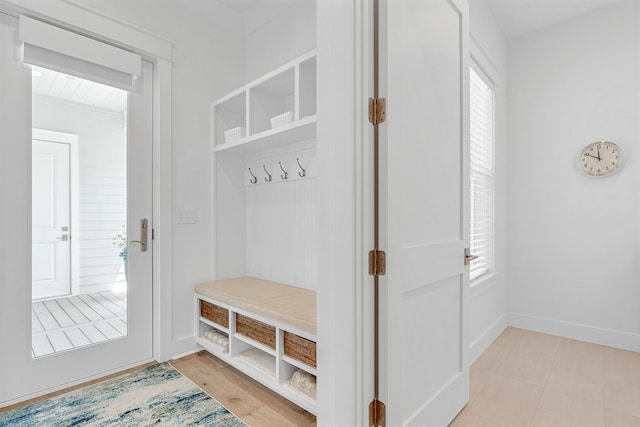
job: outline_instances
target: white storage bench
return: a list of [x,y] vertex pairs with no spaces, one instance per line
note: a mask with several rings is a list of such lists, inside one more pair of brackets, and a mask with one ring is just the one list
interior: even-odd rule
[[249,277],[243,277],[200,284],[195,287],[198,314],[196,342],[211,353],[315,415],[317,410],[315,395],[316,369],[316,292]]

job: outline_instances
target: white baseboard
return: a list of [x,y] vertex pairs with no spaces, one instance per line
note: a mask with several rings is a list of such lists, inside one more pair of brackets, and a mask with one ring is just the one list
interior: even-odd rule
[[508,326],[507,319],[507,315],[506,313],[501,316],[478,337],[471,342],[469,351],[470,363],[473,363],[493,342],[504,330]]
[[178,354],[173,356],[171,360],[176,360],[199,352],[205,349],[202,349],[204,348],[198,346],[197,348],[192,349],[189,351],[185,353]]
[[185,337],[174,340],[171,346],[171,355],[168,359],[173,360],[196,352],[202,349],[201,347],[196,344],[195,334],[191,336]]
[[509,313],[508,320],[509,326],[520,328],[563,337],[627,350],[640,352],[640,335],[631,333],[612,330],[586,325],[522,314],[516,313]]

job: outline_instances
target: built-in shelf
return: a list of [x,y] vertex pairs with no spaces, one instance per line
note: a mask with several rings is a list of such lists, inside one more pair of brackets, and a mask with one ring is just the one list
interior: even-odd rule
[[257,348],[253,348],[237,354],[237,358],[266,376],[275,380],[276,370],[276,359],[274,355],[268,354]]
[[[207,351],[285,397],[311,413],[316,414],[317,408],[314,399],[288,384],[299,369],[316,378],[317,374],[316,369],[285,354],[285,349],[294,350],[293,354],[304,354],[315,365],[315,327],[302,329],[283,319],[288,319],[290,314],[286,312],[272,316],[266,315],[263,309],[248,309],[245,303],[253,307],[252,301],[244,301],[234,305],[230,296],[221,297],[222,301],[212,298],[208,289],[195,290],[198,313],[197,328],[198,334],[195,341]],[[204,337],[212,330],[229,338],[227,349]],[[212,313],[222,313],[226,312],[229,317],[229,328],[224,327],[203,316],[215,317]],[[237,328],[247,327],[245,325],[252,325],[250,334],[256,338],[250,338],[238,332]],[[285,346],[285,335],[296,338]],[[263,343],[271,344],[275,333],[275,349]],[[290,292],[291,287],[282,285],[283,292]],[[202,310],[205,306],[215,310]]]
[[213,327],[218,330],[227,333],[225,334],[229,334],[229,329],[221,325],[203,317],[199,317],[199,321]]
[[245,153],[256,150],[270,149],[312,139],[314,139],[316,134],[316,116],[312,115],[287,124],[277,128],[266,130],[257,134],[252,135],[233,142],[218,144],[214,146],[214,152],[233,151],[239,153]]
[[[209,352],[315,415],[317,408],[314,400],[286,387],[287,382],[304,372],[316,377],[316,369],[306,364],[315,364],[316,349],[315,288],[315,200],[317,175],[315,166],[317,107],[317,54],[313,50],[212,102],[211,108],[211,130],[213,181],[213,214],[216,276],[224,278],[236,277],[196,286],[196,297],[198,313],[196,342]],[[245,300],[268,289],[268,301],[282,301],[292,297],[297,303],[286,309],[269,307]],[[204,337],[211,328],[228,335],[229,342],[222,347]],[[287,283],[298,282],[300,286],[290,286],[249,277],[237,277],[250,275]],[[230,297],[231,290],[256,285],[241,296]],[[272,236],[285,235],[284,243],[275,250]],[[225,293],[214,285],[233,281]],[[302,247],[292,242],[305,242]],[[285,298],[275,298],[276,293]],[[300,301],[312,301],[301,305]]]
[[[212,135],[214,151],[229,150],[257,142],[260,148],[266,147],[278,140],[280,145],[315,137],[315,122],[317,98],[316,79],[317,65],[315,52],[310,52],[257,79],[212,103]],[[290,114],[290,122],[282,126],[272,127],[271,119],[286,113]],[[231,131],[241,127],[242,133],[239,128],[235,138],[231,140],[225,139],[225,132]]]
[[272,349],[266,346],[261,343],[243,335],[238,333],[234,334],[235,338],[248,344],[253,347],[273,356],[275,356],[275,350]]
[[297,360],[292,358],[285,355],[282,356],[282,361],[294,366],[307,372],[315,376],[317,376],[317,371],[316,369]]

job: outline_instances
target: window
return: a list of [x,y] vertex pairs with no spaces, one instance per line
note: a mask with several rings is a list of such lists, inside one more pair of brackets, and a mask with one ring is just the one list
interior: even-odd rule
[[470,280],[473,281],[486,275],[494,269],[494,85],[480,71],[472,67],[470,71],[470,214],[470,252],[479,257],[470,263]]

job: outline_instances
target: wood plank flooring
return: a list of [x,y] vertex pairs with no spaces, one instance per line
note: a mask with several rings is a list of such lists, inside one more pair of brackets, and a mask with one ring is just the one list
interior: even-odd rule
[[[471,366],[470,402],[449,427],[571,427],[576,426],[619,427],[640,427],[640,353],[617,349],[509,327],[494,342]],[[202,351],[170,362],[173,366],[252,427],[316,426],[315,417],[206,352]],[[0,410],[4,411],[65,392],[66,390]]]
[[196,353],[170,362],[176,369],[189,378],[237,416],[252,427],[310,427],[316,425],[316,417],[245,375],[239,371],[204,351]]
[[121,337],[127,335],[127,293],[108,291],[32,302],[32,357],[39,357],[87,345]]

